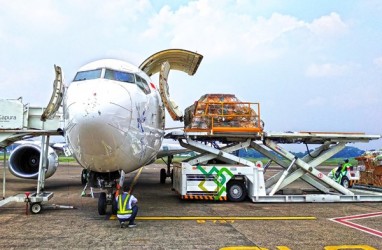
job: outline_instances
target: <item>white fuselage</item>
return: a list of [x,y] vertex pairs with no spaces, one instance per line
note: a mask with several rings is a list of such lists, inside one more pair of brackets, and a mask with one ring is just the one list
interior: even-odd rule
[[74,80],[70,84],[65,94],[64,104],[65,134],[68,145],[77,161],[85,168],[97,172],[111,172],[119,170],[130,172],[154,160],[162,142],[164,133],[164,108],[157,88],[146,74],[136,67],[123,61],[107,59],[90,63],[80,68]]

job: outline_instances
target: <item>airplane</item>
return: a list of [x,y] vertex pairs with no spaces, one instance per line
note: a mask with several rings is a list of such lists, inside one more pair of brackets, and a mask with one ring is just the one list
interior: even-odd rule
[[[159,157],[169,156],[186,151],[184,148],[162,144],[165,133],[165,107],[173,119],[182,121],[183,115],[174,101],[170,98],[167,81],[170,70],[179,70],[191,75],[195,74],[201,62],[203,56],[197,53],[180,49],[169,49],[154,54],[148,58],[138,67],[130,63],[115,59],[103,59],[88,63],[80,68],[69,85],[65,87],[62,82],[61,67],[55,66],[56,76],[52,98],[46,110],[42,116],[43,120],[53,116],[62,105],[64,124],[62,132],[66,140],[66,146],[63,150],[71,153],[78,163],[87,171],[90,185],[98,185],[106,191],[100,194],[98,202],[98,211],[100,215],[106,214],[107,205],[114,207],[113,198],[117,188],[117,179],[122,187],[125,174],[152,163]],[[15,149],[10,156],[9,161],[10,172],[14,175],[21,178],[37,178],[38,172],[40,149],[34,144],[23,144]],[[57,155],[49,146],[47,170],[45,178],[52,176],[58,166]],[[161,168],[160,175],[160,182],[164,183],[169,174],[170,162],[167,162],[167,171]],[[159,72],[159,84],[154,84],[150,77]]]

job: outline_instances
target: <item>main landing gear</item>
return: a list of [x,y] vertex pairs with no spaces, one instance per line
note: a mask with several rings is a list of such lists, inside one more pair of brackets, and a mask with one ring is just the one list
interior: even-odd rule
[[171,183],[173,180],[173,172],[174,171],[170,170],[172,164],[173,156],[174,155],[170,155],[168,156],[167,157],[167,161],[163,160],[163,157],[162,160],[166,163],[167,167],[167,172],[165,168],[162,168],[160,171],[160,182],[161,184],[165,184],[167,176],[171,178]]

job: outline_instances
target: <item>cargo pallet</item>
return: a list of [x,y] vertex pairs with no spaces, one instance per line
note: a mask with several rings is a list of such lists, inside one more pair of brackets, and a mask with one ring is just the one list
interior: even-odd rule
[[359,180],[356,185],[363,188],[367,188],[377,190],[382,190],[382,156],[381,158],[382,152],[380,151],[373,151],[366,154],[364,155],[356,158],[358,161],[364,167],[363,171],[361,171],[361,175]]

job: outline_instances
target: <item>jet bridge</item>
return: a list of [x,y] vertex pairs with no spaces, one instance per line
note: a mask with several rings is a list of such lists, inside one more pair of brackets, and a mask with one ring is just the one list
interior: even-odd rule
[[[366,142],[380,138],[380,135],[366,135],[362,133],[333,133],[311,132],[298,132],[280,133],[270,132],[244,133],[231,129],[229,133],[225,132],[202,131],[198,132],[193,131],[189,132],[180,131],[168,133],[165,137],[176,139],[184,147],[200,154],[185,160],[179,166],[175,166],[173,187],[183,198],[198,197],[211,197],[216,200],[223,200],[227,199],[236,200],[243,200],[236,194],[247,194],[253,202],[349,202],[382,201],[382,195],[359,193],[345,188],[331,179],[316,167],[343,149],[347,143]],[[283,170],[265,180],[264,172],[269,165],[256,164],[237,156],[234,152],[240,149],[250,149],[254,149],[268,158],[273,162],[281,166]],[[303,194],[283,195],[281,191],[287,186],[298,180],[302,180],[319,191],[319,194]],[[315,150],[302,158],[298,158],[280,145],[293,143],[320,144]],[[214,183],[215,188],[206,188],[206,183]],[[230,172],[223,176],[221,172]],[[225,147],[219,147],[223,142]],[[206,178],[199,178],[202,174]],[[196,179],[200,183],[195,183]]]

